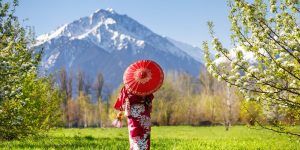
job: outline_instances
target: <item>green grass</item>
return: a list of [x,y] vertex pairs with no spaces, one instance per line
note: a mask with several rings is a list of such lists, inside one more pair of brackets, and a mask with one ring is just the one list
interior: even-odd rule
[[[172,127],[152,127],[151,142],[151,149],[156,150],[186,150],[202,149],[206,150],[211,149],[211,150],[220,149],[229,150],[234,149],[238,150],[249,149],[264,149],[269,150],[276,149],[280,150],[289,149],[293,150],[300,149],[300,139],[264,130],[251,129],[243,126],[238,126],[232,127],[229,131],[225,131],[224,127],[201,127],[179,126],[174,126]],[[128,133],[127,128],[118,129],[114,128],[90,128],[88,129],[58,129],[50,131],[46,136],[40,137],[35,137],[24,139],[18,141],[0,142],[0,149],[93,149],[116,150],[128,149],[129,145],[128,140]]]

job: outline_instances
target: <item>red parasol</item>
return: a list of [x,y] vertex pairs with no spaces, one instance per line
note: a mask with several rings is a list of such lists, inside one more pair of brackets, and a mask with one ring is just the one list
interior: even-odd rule
[[143,96],[149,95],[159,89],[163,82],[164,76],[164,74],[160,66],[155,62],[151,60],[139,60],[130,65],[125,71],[123,77],[123,81],[127,90],[133,94]]

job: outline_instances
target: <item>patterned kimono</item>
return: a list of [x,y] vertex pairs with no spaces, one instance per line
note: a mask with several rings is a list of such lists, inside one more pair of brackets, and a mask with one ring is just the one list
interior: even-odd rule
[[123,87],[118,98],[116,103],[115,104],[114,108],[121,111],[125,111],[125,116],[127,116],[129,135],[130,149],[133,150],[149,150],[150,148],[150,136],[151,126],[150,115],[152,107],[152,101],[154,97],[153,94],[148,95],[144,97],[131,94]]

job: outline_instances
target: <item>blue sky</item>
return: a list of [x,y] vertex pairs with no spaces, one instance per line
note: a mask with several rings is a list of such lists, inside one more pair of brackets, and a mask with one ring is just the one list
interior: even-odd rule
[[17,10],[17,16],[21,19],[29,19],[22,24],[33,26],[35,27],[35,31],[37,35],[49,32],[55,29],[59,26],[84,16],[88,16],[98,9],[113,8],[117,13],[126,14],[149,28],[153,31],[161,35],[167,36],[177,40],[185,42],[192,45],[201,46],[203,40],[211,40],[208,32],[208,28],[206,22],[210,20],[215,23],[215,30],[217,34],[226,46],[228,46],[230,42],[229,36],[230,32],[230,23],[228,20],[228,15],[229,9],[226,4],[226,0],[164,0],[84,0],[20,0],[20,4]]

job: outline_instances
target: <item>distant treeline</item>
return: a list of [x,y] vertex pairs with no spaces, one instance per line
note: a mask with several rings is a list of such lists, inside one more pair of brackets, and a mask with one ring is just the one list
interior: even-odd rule
[[[152,125],[205,125],[224,125],[228,128],[230,125],[239,124],[245,124],[254,125],[256,119],[267,124],[276,120],[288,124],[300,124],[294,121],[294,117],[287,112],[280,112],[276,111],[276,103],[273,110],[267,110],[260,104],[254,101],[248,101],[244,100],[242,95],[235,88],[231,88],[225,85],[225,83],[219,82],[204,70],[200,74],[198,78],[193,77],[185,73],[173,72],[167,72],[164,83],[160,90],[154,94],[155,98],[153,102],[152,121]],[[59,88],[63,97],[62,106],[62,118],[63,122],[62,126],[69,127],[106,127],[111,126],[111,121],[114,119],[117,112],[113,109],[113,105],[116,100],[121,87],[111,94],[107,100],[102,100],[102,91],[105,80],[100,72],[94,83],[88,82],[83,72],[80,71],[76,73],[77,96],[72,96],[72,82],[72,78],[63,68],[59,73]],[[92,101],[91,87],[96,91],[97,101]],[[127,121],[124,118],[124,123]]]

